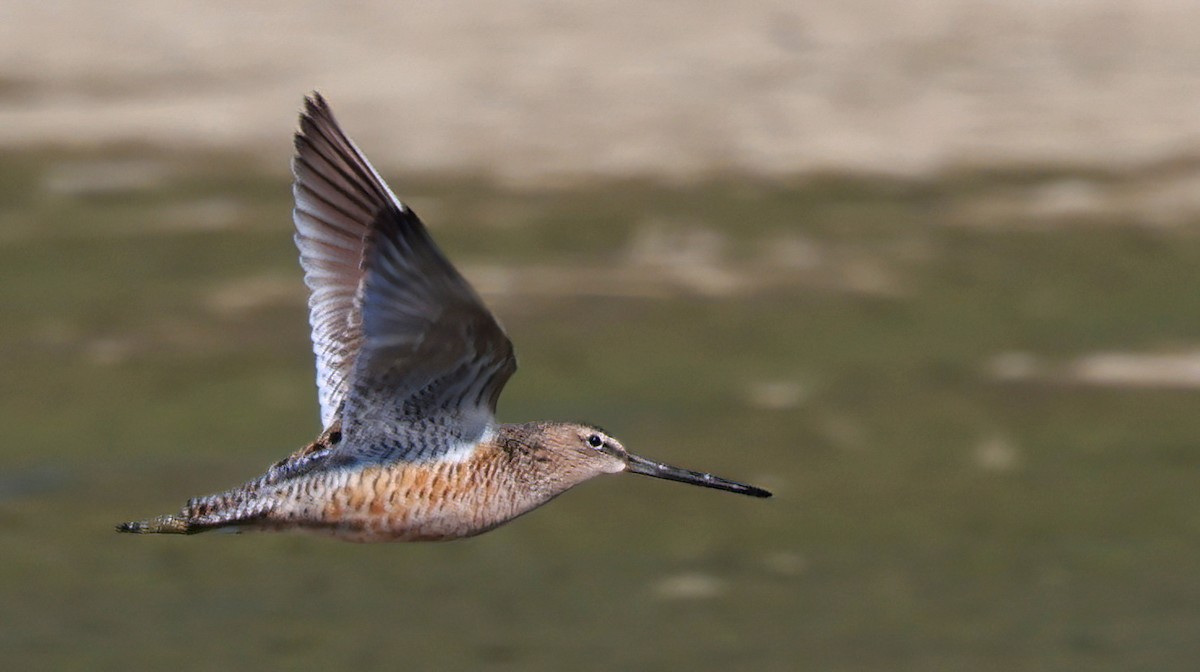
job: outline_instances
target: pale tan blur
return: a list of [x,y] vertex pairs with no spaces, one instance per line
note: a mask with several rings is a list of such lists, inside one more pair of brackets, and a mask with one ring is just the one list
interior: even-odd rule
[[231,1],[174,3],[169,10],[153,0],[109,4],[72,0],[55,3],[9,3],[0,26],[0,146],[117,141],[202,147],[277,147],[286,141],[303,93],[315,88],[325,92],[384,169],[481,173],[526,185],[632,173],[679,178],[730,171],[779,176],[814,171],[886,173],[913,176],[964,166],[1061,164],[1123,169],[1193,155],[1200,149],[1200,52],[1194,47],[1200,4],[1178,0],[1149,2],[986,0],[927,0],[915,3],[863,0],[709,2],[616,0],[607,2],[414,3],[377,0],[347,6],[327,2],[249,3]]

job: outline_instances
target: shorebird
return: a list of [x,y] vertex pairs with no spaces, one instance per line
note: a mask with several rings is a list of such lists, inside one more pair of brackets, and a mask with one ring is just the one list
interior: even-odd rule
[[578,484],[601,474],[625,471],[758,497],[772,496],[761,488],[641,458],[596,426],[564,422],[496,423],[494,410],[502,388],[517,367],[513,348],[504,330],[473,289],[439,249],[416,214],[396,197],[354,143],[343,133],[321,94],[307,96],[294,142],[293,175],[295,240],[310,295],[308,303],[323,432],[310,444],[270,467],[261,477],[224,492],[189,500],[179,513],[118,525],[119,532],[189,534],[213,530],[306,530],[358,542],[448,540],[480,534],[528,512]]

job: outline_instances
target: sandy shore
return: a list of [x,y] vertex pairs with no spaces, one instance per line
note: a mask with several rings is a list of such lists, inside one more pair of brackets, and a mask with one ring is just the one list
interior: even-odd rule
[[346,126],[388,169],[480,173],[521,184],[640,172],[678,180],[725,169],[774,176],[821,170],[919,175],[960,166],[1060,164],[1121,168],[1200,155],[1200,51],[1195,40],[1200,4],[1178,0],[1144,2],[988,0],[743,2],[659,1],[451,3],[386,2],[188,2],[60,0],[6,3],[0,10],[0,146],[81,145],[131,141],[186,147],[248,147],[276,159],[288,141],[302,93],[317,87],[330,98]]

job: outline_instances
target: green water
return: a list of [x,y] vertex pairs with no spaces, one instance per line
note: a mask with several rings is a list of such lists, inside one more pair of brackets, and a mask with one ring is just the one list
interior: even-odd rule
[[[0,157],[0,413],[5,439],[0,468],[0,667],[16,670],[440,669],[587,670],[1190,670],[1200,656],[1200,450],[1200,391],[1188,388],[1084,385],[1064,374],[1075,357],[1099,351],[1186,351],[1200,342],[1200,222],[1151,229],[1120,220],[1066,225],[969,227],[957,205],[972,194],[1041,178],[988,176],[917,185],[827,179],[789,185],[720,180],[686,189],[624,184],[540,193],[504,190],[473,182],[392,181],[427,219],[445,249],[481,287],[516,343],[521,365],[500,403],[501,420],[576,419],[599,423],[637,453],[769,487],[777,497],[763,501],[627,475],[599,478],[526,517],[477,539],[443,544],[362,546],[303,536],[239,535],[151,538],[116,535],[113,523],[172,510],[186,499],[249,479],[318,432],[303,290],[290,237],[288,179],[228,156],[194,161],[125,149],[112,172],[149,165],[148,176],[105,184],[107,155],[26,154]],[[1030,374],[1008,379],[992,374],[997,361],[1033,362]]]

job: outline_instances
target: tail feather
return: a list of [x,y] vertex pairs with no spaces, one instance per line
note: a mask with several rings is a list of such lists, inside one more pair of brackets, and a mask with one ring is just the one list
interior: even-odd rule
[[148,520],[124,522],[116,526],[117,532],[141,534],[193,534],[205,530],[203,526],[195,525],[179,515],[163,515]]
[[273,501],[262,496],[261,488],[266,479],[273,476],[271,471],[266,476],[238,488],[221,493],[189,500],[179,513],[163,515],[146,520],[125,522],[116,526],[117,532],[139,534],[192,534],[224,528],[239,530],[259,524],[270,511]]

